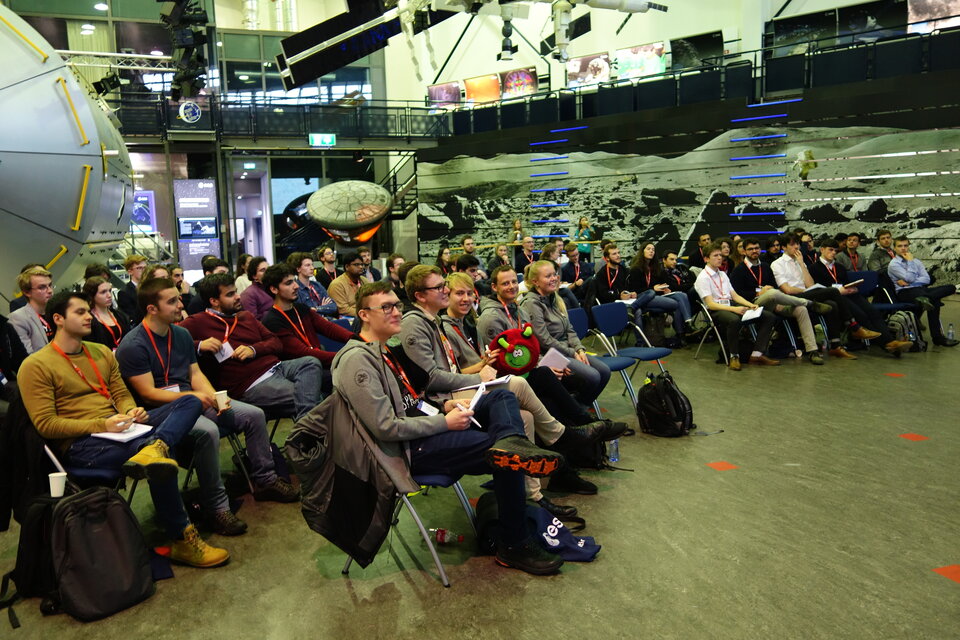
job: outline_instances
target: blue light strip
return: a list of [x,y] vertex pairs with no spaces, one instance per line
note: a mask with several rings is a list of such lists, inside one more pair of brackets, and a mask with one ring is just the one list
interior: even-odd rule
[[539,158],[530,159],[529,161],[532,162],[544,161],[553,160],[567,159],[570,157],[567,155],[563,155],[559,156]]
[[554,204],[533,204],[529,206],[532,208],[541,208],[562,207],[566,207],[571,205],[568,203],[556,203]]
[[567,142],[570,140],[566,139],[555,139],[557,140],[552,140],[537,142],[533,142],[529,143],[529,146],[536,146]]
[[530,189],[530,193],[552,192],[561,191],[565,191],[569,189],[568,187],[556,187],[554,188],[546,188]]
[[762,116],[739,118],[735,119],[731,119],[730,122],[740,122],[761,120],[768,119],[775,119],[789,116],[785,113],[780,113],[782,114],[777,114]]
[[763,155],[751,156],[731,157],[730,160],[732,161],[745,160],[758,159],[777,158],[786,157],[785,152],[780,154],[775,154]]
[[570,173],[566,171],[559,172],[551,172],[535,174],[530,174],[530,177],[541,177],[559,175],[567,175]]
[[757,197],[778,196],[782,196],[787,194],[784,192],[777,192],[775,193],[759,193],[747,194],[731,195],[730,198],[742,198]]
[[543,219],[539,220],[532,220],[531,223],[533,224],[556,223],[567,223],[570,221],[567,219]]
[[758,103],[747,105],[747,108],[753,108],[770,106],[782,104],[792,103],[799,102],[803,101],[803,98],[796,98],[792,99],[788,99],[776,101],[762,103]]
[[568,131],[581,130],[589,128],[588,126],[584,125],[585,126],[580,126],[564,128],[550,130],[551,133],[563,132]]
[[750,235],[780,234],[784,232],[773,230],[775,231],[752,231],[730,230],[727,235],[741,235],[741,237]]
[[567,238],[570,236],[564,235],[532,235],[534,236],[530,236],[535,239],[540,238]]
[[772,173],[770,174],[760,174],[748,175],[730,176],[729,180],[748,179],[757,178],[780,177],[784,177],[788,174],[784,173]]
[[754,212],[732,213],[728,215],[732,217],[751,216],[775,216],[786,215],[786,211],[779,211],[775,212]]
[[787,133],[783,133],[781,134],[774,134],[758,136],[735,138],[733,138],[729,141],[734,142],[769,139],[789,137]]

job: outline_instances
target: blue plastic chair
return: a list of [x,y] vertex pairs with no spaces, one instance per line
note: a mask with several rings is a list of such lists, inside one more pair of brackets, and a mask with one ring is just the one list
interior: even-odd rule
[[[477,531],[476,515],[460,482],[460,478],[441,474],[432,474],[428,475],[414,475],[413,480],[422,487],[429,488],[439,487],[444,488],[452,486],[468,518],[475,535]],[[397,506],[397,511],[394,515],[393,524],[396,524],[399,510],[401,506],[405,506],[411,515],[431,554],[443,585],[449,588],[451,585],[430,534],[410,500],[410,495],[416,494],[400,494],[400,502]],[[342,571],[342,575],[347,575],[352,564],[352,557],[348,557]],[[425,496],[426,491],[422,491]]]
[[[848,281],[865,280],[858,287],[859,292],[866,297],[880,287],[879,274],[875,271],[852,271],[847,273]],[[886,289],[882,289],[889,303],[873,303],[873,306],[879,311],[886,316],[901,310],[906,311],[916,311],[918,307],[914,303],[898,302],[894,302],[890,294]]]

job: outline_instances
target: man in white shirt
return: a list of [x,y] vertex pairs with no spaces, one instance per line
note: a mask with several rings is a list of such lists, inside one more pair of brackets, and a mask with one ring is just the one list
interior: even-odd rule
[[859,325],[853,315],[848,303],[836,288],[816,285],[808,270],[801,248],[800,238],[795,234],[786,234],[780,239],[784,255],[771,264],[778,288],[785,293],[806,299],[822,302],[833,307],[834,311],[828,314],[821,314],[825,320],[830,343],[829,354],[834,357],[848,359],[857,359],[854,355],[848,352],[841,343],[841,336],[845,326],[849,326],[852,337],[858,340],[876,339],[880,334]]
[[[729,368],[738,372],[741,368],[739,356],[739,338],[744,313],[750,309],[757,309],[758,306],[740,296],[734,289],[726,273],[720,270],[720,266],[723,261],[722,247],[720,243],[712,243],[706,251],[707,261],[705,267],[698,276],[695,283],[695,290],[717,323],[723,325],[726,330],[726,345],[729,352]],[[758,320],[757,334],[748,363],[775,366],[781,362],[766,357],[763,352],[767,349],[776,317],[764,308]]]

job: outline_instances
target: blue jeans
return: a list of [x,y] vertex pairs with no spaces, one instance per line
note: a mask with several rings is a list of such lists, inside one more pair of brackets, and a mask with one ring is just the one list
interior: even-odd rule
[[298,420],[322,401],[324,397],[321,388],[323,367],[319,360],[310,356],[281,361],[273,375],[246,391],[241,398],[246,402],[259,407],[295,406],[295,420]]
[[604,389],[610,378],[611,372],[608,366],[599,358],[592,356],[587,356],[589,366],[571,357],[568,365],[573,374],[564,380],[572,392],[576,394],[578,400],[585,405],[591,405]]
[[[174,447],[192,428],[201,414],[203,404],[195,396],[185,396],[150,411],[146,423],[155,427],[151,433],[124,443],[88,436],[80,438],[71,445],[68,454],[71,466],[104,469],[119,472],[123,464],[143,447],[156,439],[160,439],[169,447]],[[180,496],[177,478],[173,476],[169,480],[149,482],[150,493],[159,519],[163,524],[169,537],[174,540],[181,539],[184,530],[190,523]]]
[[513,393],[504,389],[494,389],[485,395],[475,407],[475,419],[485,428],[481,431],[474,426],[462,431],[449,431],[410,441],[412,475],[440,474],[458,477],[465,475],[484,475],[492,472],[501,525],[501,542],[508,545],[518,544],[527,538],[525,519],[525,498],[524,477],[521,472],[501,469],[492,470],[484,459],[484,454],[497,441],[510,435],[526,438],[517,400]]

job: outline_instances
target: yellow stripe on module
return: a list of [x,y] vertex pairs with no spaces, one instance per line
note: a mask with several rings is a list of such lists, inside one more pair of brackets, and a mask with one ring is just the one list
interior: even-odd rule
[[82,141],[81,146],[88,144],[90,141],[86,135],[73,101],[70,95],[63,77],[58,77],[57,81],[60,85],[67,100],[83,142]]
[[0,17],[0,21],[4,24],[18,36],[23,40],[40,55],[44,64],[50,56],[42,50],[11,23],[1,16]]
[[80,229],[83,212],[90,176],[92,169],[92,165],[83,165],[84,174],[80,196],[74,225],[69,228],[73,231],[77,231]]

